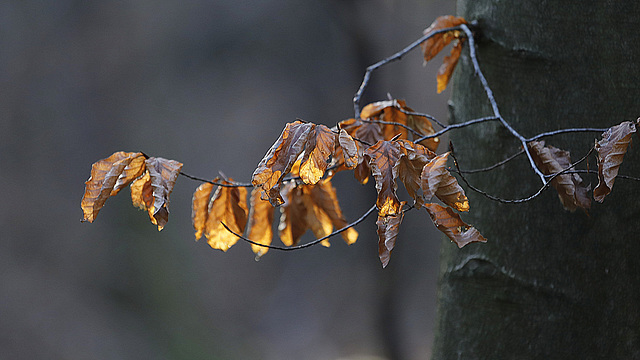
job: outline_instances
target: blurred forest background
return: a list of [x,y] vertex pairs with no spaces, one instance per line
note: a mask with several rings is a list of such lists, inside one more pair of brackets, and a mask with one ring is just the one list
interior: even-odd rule
[[[407,213],[389,266],[383,271],[378,259],[374,216],[359,226],[360,239],[348,248],[338,236],[329,249],[319,246],[296,252],[271,251],[257,263],[248,244],[239,242],[226,253],[211,249],[204,241],[194,242],[190,219],[191,195],[199,183],[180,176],[171,198],[169,224],[159,233],[145,214],[132,207],[127,190],[109,200],[94,224],[81,223],[80,202],[92,163],[119,150],[138,151],[183,162],[185,173],[212,179],[220,172],[244,182],[288,122],[298,118],[331,126],[354,115],[351,101],[367,66],[412,43],[437,16],[454,13],[454,1],[339,0],[302,2],[290,0],[270,1],[225,0],[53,1],[12,0],[0,3],[0,127],[0,187],[4,190],[0,211],[0,352],[2,358],[18,359],[425,359],[431,348],[440,239],[424,211]],[[387,91],[410,106],[446,121],[448,93],[435,95],[437,63],[426,67],[418,50],[375,73],[363,103],[385,99]],[[346,217],[353,221],[375,201],[373,182],[361,187],[347,172],[334,179]]]

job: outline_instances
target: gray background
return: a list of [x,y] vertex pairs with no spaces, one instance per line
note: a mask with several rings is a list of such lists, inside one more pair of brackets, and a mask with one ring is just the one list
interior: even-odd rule
[[[170,221],[159,233],[144,214],[131,206],[127,190],[107,202],[94,224],[81,223],[80,202],[92,163],[118,150],[135,151],[182,161],[186,173],[213,179],[219,171],[240,181],[248,181],[254,168],[286,124],[297,117],[330,126],[353,115],[351,99],[361,81],[365,67],[410,44],[437,16],[454,13],[453,1],[184,1],[25,1],[0,2],[0,187],[4,196],[0,204],[0,353],[3,358],[58,359],[326,359],[370,357],[424,360],[432,344],[440,238],[424,211],[407,213],[388,269],[382,270],[378,259],[374,216],[359,226],[359,242],[349,247],[336,237],[331,248],[316,247],[291,253],[271,252],[256,263],[248,244],[239,243],[226,253],[211,249],[204,241],[194,242],[190,221],[191,196],[198,183],[181,176],[171,197]],[[364,102],[385,99],[387,91],[418,111],[428,112],[446,121],[446,94],[435,95],[437,63],[424,68],[418,51],[376,73]],[[359,186],[349,173],[340,174],[334,180],[347,219],[357,219],[375,200],[374,185]]]

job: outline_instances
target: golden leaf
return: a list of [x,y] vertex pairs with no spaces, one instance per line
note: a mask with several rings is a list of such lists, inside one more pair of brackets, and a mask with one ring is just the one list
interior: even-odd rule
[[151,221],[154,225],[158,224],[153,216],[154,210],[153,203],[154,205],[153,189],[151,185],[151,181],[149,171],[145,171],[143,175],[131,183],[130,190],[131,188],[131,197],[133,206],[138,208],[147,212]]
[[436,227],[454,242],[460,248],[472,242],[486,242],[486,239],[473,227],[463,222],[458,214],[450,207],[444,207],[438,204],[432,203],[425,203],[424,206]]
[[[248,238],[255,242],[266,245],[271,245],[273,234],[272,226],[274,214],[274,208],[269,201],[263,200],[261,199],[260,194],[261,190],[258,188],[254,188],[251,193],[250,200],[250,207],[249,218],[246,231]],[[269,248],[252,244],[251,246],[252,250],[258,258],[266,254]]]
[[[590,189],[590,185],[587,186],[579,175],[574,173],[569,175],[565,173],[554,178],[551,183],[558,193],[559,198],[564,208],[570,211],[574,211],[579,207],[585,209],[590,209],[591,201],[587,194]],[[563,171],[571,165],[570,153],[552,146],[545,146],[544,141],[532,141],[528,145],[532,151],[531,154],[536,166],[546,175],[551,175]]]
[[448,158],[449,152],[447,152],[434,158],[427,163],[422,170],[421,177],[421,186],[425,200],[429,201],[434,195],[443,202],[459,211],[469,211],[469,203],[464,191],[457,182],[456,178],[452,176],[446,168],[446,163]]
[[460,57],[462,50],[463,39],[458,39],[454,44],[451,51],[450,55],[445,57],[442,64],[439,69],[437,75],[437,93],[440,93],[445,90],[449,82],[451,77]]
[[595,201],[603,202],[605,196],[612,191],[613,185],[628,146],[631,141],[632,134],[636,132],[636,126],[640,117],[635,124],[629,121],[626,121],[610,128],[602,134],[602,140],[596,143],[596,149],[598,152],[598,172],[599,182],[593,193]]
[[378,195],[376,203],[378,210],[378,216],[397,215],[401,210],[401,204],[397,197],[396,192],[397,186],[393,169],[401,154],[398,142],[384,141],[379,141],[365,151],[365,158],[367,159],[376,183],[376,188]]
[[307,223],[307,210],[303,198],[304,194],[301,186],[297,186],[293,183],[287,183],[283,189],[283,194],[286,200],[280,208],[281,215],[278,228],[279,232],[279,237],[283,244],[287,246],[297,245],[302,235],[306,232],[309,227]]
[[[327,215],[331,223],[336,229],[340,229],[348,225],[348,224],[340,208],[335,188],[332,185],[329,179],[327,179],[322,181],[310,188],[309,193],[312,202],[316,208]],[[355,243],[358,237],[358,233],[354,228],[349,228],[340,234],[348,245]],[[333,231],[333,227],[331,227],[326,235],[327,235]]]
[[263,191],[263,199],[268,199],[275,206],[281,205],[284,201],[280,193],[281,182],[284,177],[289,171],[300,155],[304,151],[307,140],[311,132],[315,125],[310,123],[305,123],[297,121],[292,123],[288,123],[280,136],[263,158],[254,172],[252,176],[252,184],[256,187],[261,187]]
[[[208,213],[208,206],[214,186],[212,183],[203,183],[195,191],[192,198],[192,223],[195,230],[195,235],[196,241],[200,239],[203,233]],[[220,181],[217,177],[213,182]]]
[[[239,238],[225,229],[223,223],[236,233],[243,233],[247,220],[247,215],[248,211],[246,202],[247,194],[247,190],[243,187],[234,187],[218,186],[214,194],[209,203],[207,217],[205,223],[205,235],[207,242],[212,248],[221,250],[226,252],[229,248],[235,244]],[[229,181],[223,180],[220,183],[230,185],[232,180],[230,177]]]
[[133,174],[142,173],[144,170],[134,166],[125,171],[126,168],[136,159],[135,165],[139,162],[138,158],[144,159],[143,154],[139,152],[116,152],[109,157],[101,160],[93,164],[90,177],[85,183],[85,192],[81,202],[81,207],[84,214],[84,221],[94,222],[95,218],[107,199],[111,196],[117,194],[121,188],[125,186],[134,179]]
[[328,162],[335,151],[336,142],[337,136],[329,128],[324,125],[314,125],[309,134],[299,170],[299,175],[305,184],[315,184],[323,177],[327,167]]
[[344,164],[348,169],[354,169],[358,164],[361,161],[362,153],[363,152],[354,139],[349,135],[345,129],[341,129],[339,133],[339,142],[342,153],[343,154]]
[[153,218],[160,232],[168,221],[169,209],[169,197],[172,191],[183,164],[174,160],[170,160],[158,157],[151,157],[145,160],[146,167],[149,172],[154,200],[153,207]]
[[397,140],[401,150],[401,154],[393,169],[395,176],[402,181],[409,195],[414,199],[414,203],[418,209],[423,205],[423,196],[419,195],[417,191],[421,189],[421,175],[423,167],[436,155],[425,147],[406,140]]

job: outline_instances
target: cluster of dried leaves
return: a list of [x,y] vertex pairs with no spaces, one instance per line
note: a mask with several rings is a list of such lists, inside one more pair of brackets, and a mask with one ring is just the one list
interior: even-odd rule
[[[254,171],[251,181],[253,189],[249,195],[245,185],[235,183],[231,178],[218,178],[200,185],[193,194],[192,218],[196,240],[204,235],[212,248],[226,251],[241,238],[252,242],[252,248],[257,257],[264,255],[272,244],[275,207],[279,207],[280,217],[277,229],[280,240],[288,247],[298,244],[302,235],[310,229],[318,239],[340,232],[346,243],[353,244],[359,235],[346,220],[341,210],[331,179],[338,171],[353,170],[356,180],[366,185],[371,175],[375,181],[379,256],[383,266],[387,265],[396,242],[404,214],[410,208],[425,209],[435,226],[460,247],[473,242],[486,242],[485,238],[473,227],[462,220],[459,213],[470,211],[469,202],[464,191],[447,167],[449,152],[437,156],[438,138],[432,137],[417,143],[412,140],[435,134],[431,122],[425,116],[417,115],[400,99],[372,103],[363,108],[359,117],[341,121],[335,128],[301,121],[289,123]],[[183,165],[177,161],[151,157],[139,152],[118,152],[93,164],[81,204],[85,221],[93,222],[106,200],[130,184],[133,205],[147,212],[152,223],[161,231],[168,221],[169,197]],[[564,207],[569,210],[590,208],[589,187],[577,173],[567,171],[573,168],[569,152],[532,140],[528,145],[535,163],[544,174],[549,175]],[[624,155],[639,122],[624,122],[607,130],[596,144],[599,183],[592,193],[599,203],[610,193]],[[460,55],[464,38],[458,30],[451,30],[437,34],[421,44],[425,60],[429,61],[447,45],[453,43],[451,54],[445,58],[437,77],[438,93],[445,89]],[[424,33],[429,33],[467,23],[464,19],[446,16],[437,19]],[[397,195],[398,182],[402,183],[411,198],[402,202]],[[328,240],[322,240],[323,246],[330,246]]]

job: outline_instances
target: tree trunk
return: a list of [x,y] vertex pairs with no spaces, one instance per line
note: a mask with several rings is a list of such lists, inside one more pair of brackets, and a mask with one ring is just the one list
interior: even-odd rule
[[[436,331],[433,359],[640,359],[640,183],[617,178],[613,191],[602,203],[594,203],[589,213],[564,211],[553,187],[531,202],[520,205],[500,204],[467,189],[472,209],[462,218],[475,226],[488,240],[486,244],[475,243],[460,249],[448,242],[443,244]],[[528,0],[513,2],[494,0],[459,0],[458,13],[469,21],[476,21],[478,59],[504,118],[525,137],[556,129],[575,127],[608,127],[626,120],[635,120],[640,114],[640,2],[628,0],[592,1],[577,0],[559,1]],[[451,134],[461,168],[477,168],[490,165],[519,151],[520,143],[496,122],[480,124]],[[502,198],[526,197],[542,185],[522,156],[493,171],[468,176],[470,183]],[[455,123],[492,114],[491,108],[474,72],[468,52],[464,51],[455,74],[451,106],[451,118]],[[573,162],[586,153],[600,133],[574,133],[546,138],[546,143],[571,152]],[[622,174],[640,176],[638,145],[630,147],[621,169]],[[598,177],[582,175],[594,188]]]

